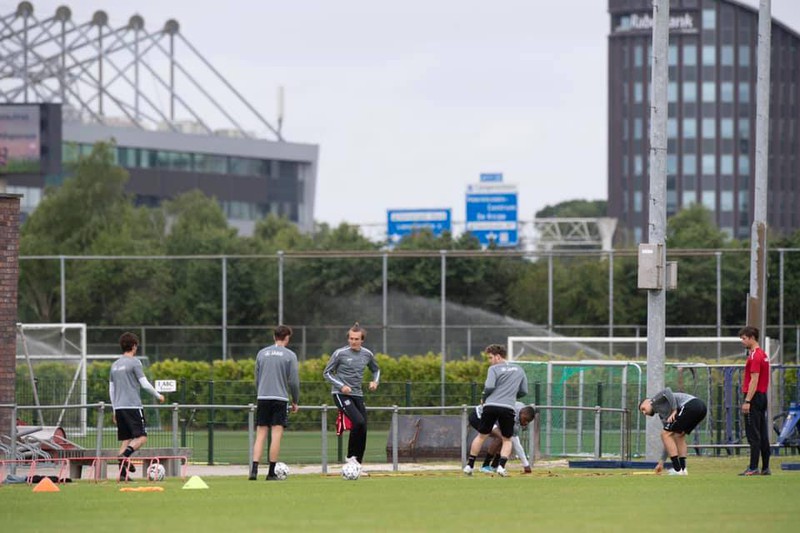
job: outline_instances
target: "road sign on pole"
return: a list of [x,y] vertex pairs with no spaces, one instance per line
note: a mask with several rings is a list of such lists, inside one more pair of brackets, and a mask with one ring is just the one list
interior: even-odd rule
[[451,209],[396,209],[398,210],[387,210],[387,235],[390,244],[395,244],[407,235],[425,230],[429,230],[433,235],[438,237],[445,231],[451,231]]
[[493,243],[502,247],[510,247],[518,245],[517,206],[517,189],[515,185],[482,182],[484,183],[468,185],[466,196],[466,230],[477,237],[483,247]]

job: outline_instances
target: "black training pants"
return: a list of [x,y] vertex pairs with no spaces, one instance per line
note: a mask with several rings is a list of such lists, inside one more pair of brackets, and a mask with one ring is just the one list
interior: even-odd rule
[[342,410],[351,421],[352,425],[348,442],[348,457],[356,457],[359,463],[363,463],[363,457],[366,449],[367,433],[367,413],[365,404],[362,397],[358,396],[351,396],[337,393],[333,395],[337,407]]
[[769,468],[770,451],[769,432],[767,421],[767,398],[766,393],[756,392],[750,403],[750,410],[749,414],[744,415],[746,436],[750,447],[750,469],[757,469],[760,455],[762,462],[762,469]]

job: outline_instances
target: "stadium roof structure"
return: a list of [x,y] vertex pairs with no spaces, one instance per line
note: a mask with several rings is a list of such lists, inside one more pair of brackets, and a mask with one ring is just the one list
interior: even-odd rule
[[[134,14],[125,25],[116,28],[110,27],[108,13],[97,10],[89,21],[74,21],[69,7],[60,5],[51,16],[38,17],[31,2],[23,1],[14,12],[0,16],[0,99],[6,103],[63,103],[65,119],[114,126],[121,125],[186,133],[213,134],[254,139],[256,134],[246,129],[243,120],[262,128],[271,140],[284,141],[281,133],[282,117],[280,93],[278,117],[274,126],[181,34],[179,23],[171,18],[158,30],[148,31],[142,16]],[[225,128],[213,127],[208,123],[209,109],[225,123]],[[212,96],[206,82],[211,79],[222,88]],[[176,44],[186,51],[185,61],[178,61]],[[231,107],[245,111],[232,112]]]

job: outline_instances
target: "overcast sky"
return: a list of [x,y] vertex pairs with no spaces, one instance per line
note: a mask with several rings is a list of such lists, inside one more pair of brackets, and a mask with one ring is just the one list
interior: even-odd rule
[[[87,21],[96,9],[107,10],[112,27],[123,26],[135,12],[144,17],[147,30],[153,31],[170,18],[178,19],[182,34],[270,121],[276,115],[277,86],[285,86],[286,113],[283,132],[287,140],[321,145],[315,219],[324,223],[385,223],[387,209],[449,207],[456,222],[465,219],[465,186],[477,182],[481,172],[503,172],[506,182],[519,185],[519,220],[531,220],[536,209],[568,199],[605,199],[607,195],[607,0],[310,0],[235,0],[210,3],[194,0],[82,0],[78,2],[34,0],[35,16],[46,18],[62,3],[71,7],[75,22]],[[772,16],[800,31],[800,0],[772,0]],[[176,55],[194,74],[196,66],[178,44]],[[2,15],[15,10],[17,1],[0,0]],[[246,126],[260,132],[264,128],[248,116]],[[757,9],[758,0],[742,0]]]

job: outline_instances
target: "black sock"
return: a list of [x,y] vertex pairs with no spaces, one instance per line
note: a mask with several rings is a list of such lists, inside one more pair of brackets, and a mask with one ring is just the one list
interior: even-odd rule
[[678,471],[682,470],[682,469],[678,456],[673,456],[669,459],[671,459],[673,470]]
[[125,457],[130,457],[135,451],[131,446],[127,446],[125,450],[122,455]]
[[251,467],[251,473],[253,474],[257,474],[258,470],[259,462],[255,461],[253,461]]
[[499,466],[505,468],[508,458],[509,457],[501,457],[499,461]]
[[477,457],[474,455],[469,455],[468,458],[468,466],[472,468],[474,467],[474,464]]
[[496,469],[498,466],[501,460],[501,456],[498,454],[496,455],[495,455],[491,466]]
[[276,462],[272,461],[269,461],[269,470],[268,475],[270,476],[274,476],[275,474],[275,468]]
[[685,470],[686,468],[686,457],[679,457],[679,461],[681,469],[681,470]]
[[494,456],[490,454],[487,453],[482,466],[484,467],[488,467],[491,463]]

